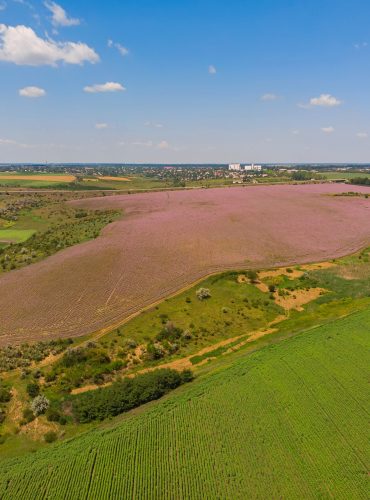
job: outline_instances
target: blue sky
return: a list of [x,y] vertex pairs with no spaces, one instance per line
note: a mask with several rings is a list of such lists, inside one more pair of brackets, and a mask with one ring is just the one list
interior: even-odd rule
[[138,0],[110,1],[84,0],[72,1],[0,0],[0,162],[75,162],[220,162],[242,161],[271,162],[370,162],[370,2],[366,0]]

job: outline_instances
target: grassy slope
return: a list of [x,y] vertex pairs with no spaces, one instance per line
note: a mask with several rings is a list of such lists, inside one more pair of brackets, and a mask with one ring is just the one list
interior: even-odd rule
[[220,365],[215,373],[201,376],[190,386],[184,387],[164,400],[116,421],[108,429],[92,431],[78,438],[32,455],[2,463],[0,482],[0,498],[36,498],[242,498],[366,498],[367,462],[369,458],[367,443],[367,422],[368,398],[366,376],[369,343],[370,309],[361,312],[265,348],[247,357],[240,357],[230,366]]

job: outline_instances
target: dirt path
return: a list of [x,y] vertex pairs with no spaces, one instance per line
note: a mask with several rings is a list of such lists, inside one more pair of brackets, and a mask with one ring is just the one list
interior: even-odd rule
[[[270,327],[286,319],[285,315],[279,315],[264,328],[250,333],[249,335],[245,333],[231,338],[225,339],[217,343],[204,347],[199,351],[183,358],[178,359],[152,367],[144,368],[136,372],[125,375],[127,377],[132,377],[158,369],[169,368],[180,371],[200,366],[213,357],[211,356],[194,365],[191,361],[191,359],[197,356],[203,356],[208,353],[211,353],[218,348],[227,346],[241,339],[244,339],[240,343],[226,351],[225,354],[236,351],[246,344],[254,341],[264,336],[274,333],[277,329]],[[101,385],[90,384],[79,388],[73,389],[70,393],[74,395],[82,393],[111,385],[112,381],[108,383]],[[248,335],[247,339],[244,338]]]

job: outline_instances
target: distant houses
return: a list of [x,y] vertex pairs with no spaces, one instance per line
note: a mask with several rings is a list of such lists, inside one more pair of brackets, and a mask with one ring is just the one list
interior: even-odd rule
[[229,171],[239,172],[252,171],[262,171],[262,167],[261,165],[257,165],[253,163],[248,165],[242,165],[238,163],[233,163],[228,165],[230,166],[228,167]]

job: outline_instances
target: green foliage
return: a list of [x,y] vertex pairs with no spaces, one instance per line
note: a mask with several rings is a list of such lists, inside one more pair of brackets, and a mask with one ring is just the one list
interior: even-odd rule
[[62,220],[50,225],[46,230],[37,232],[21,243],[11,245],[4,248],[0,248],[0,271],[7,271],[21,267],[43,259],[63,249],[98,236],[102,228],[114,220],[119,214],[119,212],[110,210],[104,211],[85,211],[69,209],[70,210],[64,210],[59,206],[59,214]]
[[240,499],[244,498],[323,499],[364,499],[368,497],[368,416],[367,412],[368,390],[367,382],[370,314],[367,310],[262,349],[252,354],[218,362],[218,371],[203,374],[193,383],[149,408],[110,423],[108,428],[92,431],[43,451],[1,463],[0,496],[3,500],[50,498],[80,498],[103,499],[110,495],[116,498],[215,498]]
[[26,390],[27,390],[28,395],[32,398],[34,398],[39,395],[40,391],[40,388],[38,384],[36,383],[30,382],[32,383],[27,384]]
[[27,368],[34,362],[38,362],[44,359],[51,354],[55,355],[64,351],[73,341],[70,339],[59,339],[57,340],[45,341],[33,343],[34,344],[24,343],[19,346],[12,346],[10,345],[6,347],[0,348],[0,371],[9,371],[18,368]]
[[0,403],[6,403],[10,401],[11,397],[11,391],[9,387],[0,382]]
[[182,329],[175,326],[173,322],[167,322],[166,326],[163,328],[159,334],[157,334],[156,339],[159,341],[167,340],[168,341],[174,341],[178,339],[182,336],[183,331]]
[[61,411],[54,407],[49,407],[46,412],[46,416],[48,421],[53,422],[59,422],[62,416]]
[[130,378],[126,378],[107,387],[84,393],[77,395],[72,398],[73,412],[76,419],[83,424],[95,420],[102,420],[108,417],[114,416],[153,400],[158,399],[171,390],[186,382],[192,380],[191,372],[187,371],[180,373],[175,370],[167,369],[160,369]]
[[46,443],[52,443],[56,441],[57,439],[57,435],[56,433],[52,431],[48,431],[44,436],[44,439]]
[[86,349],[77,347],[78,348],[72,349],[68,349],[62,358],[60,364],[67,368],[74,366],[86,361],[87,359],[87,351]]
[[254,270],[248,270],[246,274],[251,283],[255,283],[258,282],[258,273]]
[[207,288],[201,287],[196,291],[196,295],[199,300],[203,300],[207,299],[211,297],[211,293],[209,289]]
[[370,186],[370,177],[356,177],[350,179],[351,184],[357,185],[361,185]]
[[21,421],[21,425],[25,425],[33,421],[35,418],[34,411],[33,413],[32,409],[27,407],[23,411],[23,418]]
[[38,416],[46,412],[46,411],[49,407],[49,400],[43,395],[37,395],[31,404],[31,409],[34,415]]

